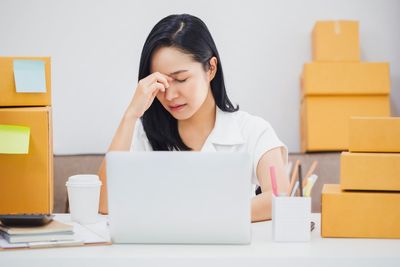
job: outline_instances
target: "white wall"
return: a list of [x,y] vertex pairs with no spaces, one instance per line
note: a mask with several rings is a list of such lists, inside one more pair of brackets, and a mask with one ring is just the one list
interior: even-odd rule
[[299,78],[303,63],[311,60],[310,32],[316,20],[340,19],[360,20],[362,59],[368,61],[389,61],[391,65],[393,115],[400,115],[400,0],[352,0],[320,1],[316,0],[254,1],[177,0],[161,1],[116,1],[82,0],[64,1],[41,0],[33,1],[11,0],[0,0],[0,56],[52,56],[52,73],[54,140],[55,154],[96,153],[105,152],[126,106],[130,100],[136,84],[140,53],[146,36],[157,21],[171,13],[189,13],[198,16],[205,21],[213,35],[220,53],[229,94],[233,101],[240,104],[242,109],[261,116],[270,122],[291,152],[299,151]]

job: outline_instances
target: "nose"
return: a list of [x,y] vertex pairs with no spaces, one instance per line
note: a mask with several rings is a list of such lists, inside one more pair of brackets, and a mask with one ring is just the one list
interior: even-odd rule
[[178,91],[175,87],[173,83],[175,82],[170,82],[168,87],[165,92],[165,97],[168,101],[172,101],[173,99],[177,98],[179,94],[178,95]]

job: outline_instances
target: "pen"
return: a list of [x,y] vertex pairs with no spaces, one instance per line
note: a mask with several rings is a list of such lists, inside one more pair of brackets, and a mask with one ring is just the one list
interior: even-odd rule
[[318,164],[318,161],[314,160],[306,174],[306,175],[307,176],[303,177],[307,179],[303,179],[303,188],[305,187],[308,181],[308,178],[312,175],[316,168]]
[[308,181],[306,187],[304,187],[303,191],[304,196],[308,197],[309,196],[311,195],[311,191],[315,183],[318,178],[318,176],[314,174],[309,177],[308,176]]
[[277,188],[276,177],[275,168],[274,166],[270,166],[270,174],[272,189],[274,195],[277,196],[278,196],[278,192]]
[[302,172],[301,163],[298,168],[298,172],[299,184],[300,197],[303,197],[303,185]]
[[42,242],[29,242],[28,244],[29,248],[44,248],[63,247],[82,246],[84,245],[84,242],[81,240],[74,240],[70,241],[60,241]]

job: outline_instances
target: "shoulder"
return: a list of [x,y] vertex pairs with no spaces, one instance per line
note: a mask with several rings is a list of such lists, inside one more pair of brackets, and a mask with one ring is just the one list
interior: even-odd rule
[[264,132],[274,131],[270,123],[268,122],[264,119],[258,116],[247,113],[249,112],[239,110],[239,111],[232,113],[231,113],[235,120],[242,133],[242,134],[249,135],[258,135]]
[[244,144],[243,149],[246,149],[252,157],[253,161],[253,183],[258,184],[256,176],[258,164],[262,156],[267,152],[273,149],[278,147],[282,148],[281,151],[284,162],[287,162],[287,149],[285,145],[279,138],[270,123],[261,117],[253,115],[247,112],[243,111],[239,111],[228,114],[235,123],[238,130],[239,131]]
[[235,121],[243,139],[247,143],[247,147],[251,150],[257,147],[261,147],[263,149],[270,149],[281,146],[285,146],[279,138],[270,123],[261,117],[250,114],[244,111],[238,111],[231,114]]

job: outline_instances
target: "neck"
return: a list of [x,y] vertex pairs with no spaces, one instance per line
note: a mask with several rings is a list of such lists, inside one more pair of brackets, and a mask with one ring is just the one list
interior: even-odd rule
[[209,89],[206,99],[198,111],[191,117],[189,119],[178,121],[178,127],[179,131],[184,130],[190,130],[188,129],[194,130],[199,133],[207,135],[211,132],[214,127],[216,115],[216,106],[215,101],[212,95],[211,89]]

